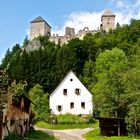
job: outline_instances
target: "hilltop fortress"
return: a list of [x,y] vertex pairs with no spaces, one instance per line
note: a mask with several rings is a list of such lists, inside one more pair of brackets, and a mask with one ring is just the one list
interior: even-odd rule
[[80,30],[76,35],[75,33],[75,29],[70,27],[66,27],[65,30],[65,35],[63,36],[59,36],[58,34],[54,35],[56,34],[51,35],[51,26],[40,16],[36,18],[32,21],[31,22],[30,36],[30,40],[32,40],[37,37],[41,35],[41,36],[45,36],[49,37],[49,40],[56,43],[56,44],[60,43],[61,44],[67,43],[70,39],[76,38],[83,39],[83,38],[87,33],[91,33],[94,34],[100,31],[100,30],[104,30],[108,32],[110,28],[111,29],[114,29],[115,27],[115,16],[112,12],[111,10],[105,10],[105,11],[101,17],[101,22],[100,29],[96,30],[90,30],[88,29],[90,28],[86,27],[82,30]]

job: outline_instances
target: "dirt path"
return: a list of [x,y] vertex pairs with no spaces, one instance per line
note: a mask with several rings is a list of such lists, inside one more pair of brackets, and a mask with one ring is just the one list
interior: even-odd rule
[[95,128],[89,128],[81,129],[77,129],[63,130],[53,130],[41,128],[35,127],[35,130],[40,130],[45,132],[48,133],[48,134],[60,139],[61,140],[86,140],[81,136],[84,134],[94,129]]

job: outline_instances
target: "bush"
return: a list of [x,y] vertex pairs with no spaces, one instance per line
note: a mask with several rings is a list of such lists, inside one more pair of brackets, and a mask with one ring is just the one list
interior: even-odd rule
[[4,138],[4,140],[21,140],[23,139],[19,136],[13,133],[9,135]]
[[52,124],[57,124],[57,116],[55,114],[51,114],[46,120],[47,123]]
[[95,123],[96,121],[94,118],[90,116],[88,119],[88,122],[86,123]]
[[64,115],[61,115],[57,116],[57,123],[60,124],[83,124],[92,123],[96,121],[92,118],[90,117],[92,116],[87,116],[77,115],[68,114]]

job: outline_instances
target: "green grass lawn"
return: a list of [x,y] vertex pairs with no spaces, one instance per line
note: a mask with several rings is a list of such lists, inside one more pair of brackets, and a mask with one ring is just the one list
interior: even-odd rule
[[32,131],[34,130],[30,131],[29,132],[27,140],[57,140],[59,139],[52,137],[54,136],[51,136],[44,132],[40,131]]
[[122,136],[118,137],[116,136],[110,137],[100,136],[99,134],[99,130],[97,129],[98,130],[93,130],[83,135],[83,137],[87,140],[135,140],[133,139],[138,140],[140,140],[140,136],[139,138],[134,138],[126,136]]
[[67,129],[71,129],[82,128],[80,129],[84,128],[93,127],[91,128],[95,127],[98,127],[98,121],[94,122],[96,123],[86,124],[65,124],[61,125],[63,124],[59,125],[61,124],[52,125],[41,121],[42,122],[39,122],[35,125],[38,127],[51,129],[60,130]]

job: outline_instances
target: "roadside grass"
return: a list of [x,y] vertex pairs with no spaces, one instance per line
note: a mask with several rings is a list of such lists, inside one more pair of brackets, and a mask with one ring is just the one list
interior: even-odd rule
[[86,128],[91,127],[89,128],[94,128],[98,127],[98,121],[96,121],[93,123],[85,124],[87,123],[83,124],[56,124],[52,125],[42,121],[38,122],[36,124],[37,127],[51,129],[57,130],[70,129],[76,129],[80,128],[78,129]]
[[28,133],[27,137],[22,138],[14,134],[12,134],[6,137],[4,140],[60,140],[56,138],[52,136],[51,136],[46,133],[42,131],[30,130]]
[[41,131],[31,130],[30,130],[28,134],[28,138],[25,139],[30,140],[60,140],[56,138],[47,134],[47,133]]
[[140,140],[140,137],[133,138],[133,137],[126,136],[122,136],[118,137],[119,136],[114,136],[110,137],[102,136],[99,134],[99,130],[97,129],[98,130],[93,130],[83,135],[83,137],[87,140]]

